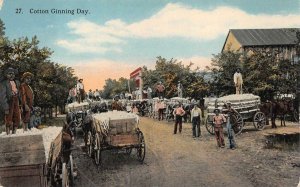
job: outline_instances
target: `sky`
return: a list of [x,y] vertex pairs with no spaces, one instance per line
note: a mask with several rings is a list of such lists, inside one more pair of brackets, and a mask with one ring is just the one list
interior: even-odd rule
[[[167,59],[175,58],[185,64],[194,63],[193,68],[199,67],[203,69],[211,63],[212,55],[220,52],[230,29],[279,28],[291,28],[300,27],[300,0],[186,0],[182,1],[164,0],[25,0],[0,0],[0,16],[6,27],[6,35],[10,40],[22,37],[32,37],[36,35],[40,41],[40,47],[50,47],[54,52],[51,61],[73,67],[77,76],[83,79],[86,89],[101,89],[108,78],[117,79],[121,77],[129,78],[129,74],[139,67],[146,66],[152,70],[155,66],[156,57],[161,56]],[[64,11],[68,13],[57,13]]]

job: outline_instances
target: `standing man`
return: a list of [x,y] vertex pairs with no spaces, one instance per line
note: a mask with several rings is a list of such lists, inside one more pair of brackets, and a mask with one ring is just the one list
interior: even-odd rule
[[227,113],[228,117],[227,116],[227,121],[226,125],[228,138],[229,142],[229,147],[230,149],[234,149],[236,148],[235,135],[234,131],[232,127],[233,121],[233,117],[236,112],[231,106],[231,104],[229,101],[226,105],[227,111],[228,109]]
[[67,101],[68,99],[68,103],[72,103],[76,101],[76,97],[77,93],[76,89],[77,85],[76,85],[69,90],[69,95]]
[[182,98],[183,96],[182,92],[183,94],[183,87],[181,83],[180,82],[179,80],[178,82],[177,89],[178,97]]
[[148,85],[146,92],[147,90],[147,99],[152,99],[152,90],[150,86]]
[[97,88],[94,94],[94,96],[96,101],[100,101],[101,100],[100,97],[100,93],[98,89]]
[[22,111],[23,129],[25,131],[27,131],[28,128],[31,129],[31,127],[29,124],[31,115],[33,108],[33,104],[34,94],[32,89],[30,86],[33,75],[33,74],[29,72],[25,72],[22,77],[22,81],[23,81],[20,87],[21,102],[23,111]]
[[84,86],[82,82],[83,82],[83,79],[79,79],[77,83],[77,95],[78,103],[83,102],[83,101],[85,97],[85,95]]
[[242,75],[240,72],[241,71],[240,68],[238,68],[234,75],[234,82],[236,89],[236,94],[242,94],[242,86],[243,82]]
[[15,134],[18,127],[20,123],[20,115],[21,117],[19,105],[20,105],[20,92],[19,94],[20,82],[16,80],[15,81],[15,77],[17,70],[16,70],[12,68],[8,68],[5,72],[6,78],[5,80],[1,82],[0,97],[2,106],[5,112],[5,119],[6,131],[7,135],[10,134],[10,130],[12,130],[12,134]]
[[158,100],[157,106],[158,110],[158,120],[161,121],[159,120],[164,120],[163,114],[165,109],[165,104],[163,99],[159,100]]
[[220,110],[219,109],[215,109],[214,111],[215,115],[213,118],[213,122],[214,126],[215,135],[217,142],[218,146],[222,148],[226,147],[225,146],[224,140],[223,127],[222,125],[225,121],[226,123],[226,120],[223,114],[220,114]]
[[[193,138],[198,137],[202,136],[201,135],[201,132],[200,125],[202,113],[201,109],[196,105],[198,104],[195,104],[194,107],[191,112],[191,120],[193,127],[192,125]],[[197,131],[196,129],[197,127]]]
[[165,88],[161,81],[159,81],[158,85],[156,86],[156,90],[157,96],[160,98],[158,99],[163,99],[164,95],[164,92]]
[[174,134],[178,133],[177,132],[177,127],[179,123],[179,133],[183,132],[182,131],[182,117],[185,113],[184,108],[183,110],[182,105],[180,102],[178,106],[173,112],[174,117],[175,116]]

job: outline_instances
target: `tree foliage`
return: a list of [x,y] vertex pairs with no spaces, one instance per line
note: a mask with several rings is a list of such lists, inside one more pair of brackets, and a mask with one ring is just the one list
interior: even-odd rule
[[35,96],[35,105],[45,108],[49,108],[57,106],[64,107],[68,94],[69,89],[75,85],[77,79],[74,75],[74,71],[72,68],[55,63],[50,60],[50,58],[53,52],[49,48],[45,47],[39,47],[39,41],[36,36],[30,39],[26,37],[22,37],[17,39],[9,40],[5,37],[4,32],[5,27],[2,21],[0,19],[0,70],[2,75],[1,79],[3,79],[4,74],[3,73],[8,67],[12,67],[18,70],[16,78],[20,80],[23,73],[29,71],[34,75],[32,86]]

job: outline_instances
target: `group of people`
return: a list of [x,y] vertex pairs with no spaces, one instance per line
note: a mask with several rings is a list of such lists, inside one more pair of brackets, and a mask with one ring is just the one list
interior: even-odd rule
[[[229,148],[231,149],[235,149],[236,147],[235,136],[232,124],[233,124],[233,117],[236,112],[231,106],[231,102],[228,102],[225,106],[226,110],[224,110],[225,114],[227,114],[227,117],[220,113],[220,109],[215,109],[214,111],[215,115],[213,117],[213,125],[216,139],[218,147],[224,148],[225,146],[223,128],[223,124],[226,123],[227,134],[229,143]],[[192,133],[194,139],[201,136],[201,130],[200,126],[201,122],[202,111],[196,103],[191,111]],[[179,127],[179,133],[183,132],[182,131],[182,118],[185,114],[187,112],[183,109],[182,104],[179,104],[177,108],[174,109],[173,114],[175,117],[174,134],[177,134],[178,125]]]
[[16,131],[21,123],[24,130],[25,131],[40,124],[40,120],[38,124],[32,116],[34,107],[33,108],[34,100],[34,93],[30,85],[33,77],[33,73],[27,72],[23,73],[21,80],[23,82],[16,80],[16,76],[18,72],[15,68],[9,67],[4,72],[5,77],[3,81],[1,81],[0,88],[0,102],[2,109],[4,112],[4,119],[6,131],[7,135],[11,133],[15,135]]

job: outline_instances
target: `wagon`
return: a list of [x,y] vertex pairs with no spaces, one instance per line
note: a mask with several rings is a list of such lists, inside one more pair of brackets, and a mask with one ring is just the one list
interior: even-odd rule
[[146,151],[146,147],[143,133],[137,126],[139,119],[137,115],[132,113],[128,113],[124,111],[109,111],[105,113],[96,114],[92,114],[92,122],[91,127],[87,134],[86,142],[87,150],[89,157],[93,157],[96,165],[101,165],[101,155],[103,151],[110,150],[122,150],[126,151],[126,153],[130,154],[134,148],[136,151],[137,157],[140,162],[143,163],[145,156]]
[[233,124],[233,129],[236,134],[240,134],[242,131],[246,121],[250,121],[254,124],[255,129],[260,130],[264,129],[266,122],[266,118],[264,114],[259,109],[260,101],[260,97],[252,94],[242,94],[240,95],[229,95],[222,97],[216,99],[208,103],[207,112],[207,116],[205,125],[207,130],[210,134],[214,134],[213,120],[214,112],[216,108],[220,109],[221,113],[225,114],[225,118],[227,116],[226,114],[227,108],[226,110],[225,104],[229,102],[231,103],[231,107],[235,110],[235,112],[232,118]]
[[69,159],[64,159],[64,147],[62,141],[62,127],[48,127],[41,131],[36,129],[23,133],[22,130],[18,130],[16,135],[0,135],[1,142],[0,147],[0,186],[13,186],[32,187],[36,186],[43,187],[55,186],[59,185],[64,187],[72,185],[74,177],[73,173],[74,165],[71,154],[67,154]]

